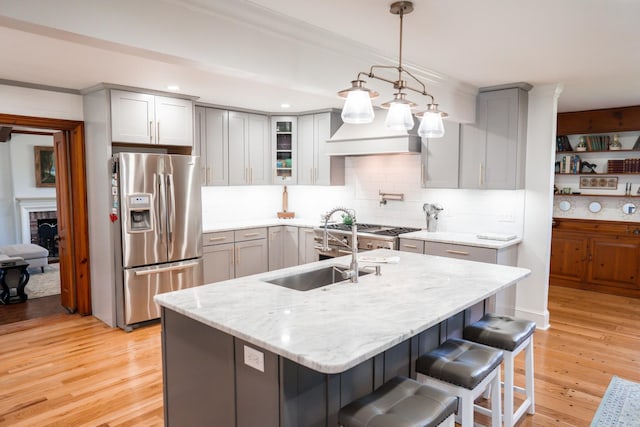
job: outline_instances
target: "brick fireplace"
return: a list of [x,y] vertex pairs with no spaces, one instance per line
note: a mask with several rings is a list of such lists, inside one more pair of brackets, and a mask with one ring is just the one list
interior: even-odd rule
[[29,212],[29,226],[31,239],[31,243],[39,245],[45,248],[49,251],[49,261],[54,262],[58,260],[58,247],[57,240],[58,236],[57,227],[57,215],[56,211],[36,211],[34,212]]

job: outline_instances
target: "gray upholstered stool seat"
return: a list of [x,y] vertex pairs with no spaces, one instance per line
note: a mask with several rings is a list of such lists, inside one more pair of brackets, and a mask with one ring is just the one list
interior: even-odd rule
[[[503,351],[488,346],[460,339],[453,338],[448,340],[435,349],[419,357],[416,362],[416,371],[420,382],[440,388],[459,397],[460,401],[458,414],[463,427],[472,427],[474,423],[474,409],[491,416],[493,427],[499,427],[501,422],[500,399],[500,365],[503,359]],[[473,401],[492,384],[492,392],[491,409],[477,407]]]
[[339,411],[338,420],[340,426],[347,427],[435,427],[450,419],[450,425],[453,425],[453,416],[457,407],[457,398],[435,388],[423,385],[411,379],[403,377],[395,377],[384,384],[373,392],[345,406]]
[[464,330],[464,339],[496,348],[511,351],[515,349],[534,333],[536,326],[534,322],[515,318],[510,316],[491,314],[486,314],[482,319],[468,326]]
[[[532,415],[535,411],[533,347],[533,334],[537,325],[533,322],[508,316],[488,313],[481,319],[465,328],[463,334],[465,339],[504,350],[504,411],[503,418],[505,427],[513,427],[526,412]],[[515,375],[514,371],[515,357],[524,350],[525,352],[525,388],[515,385]],[[516,392],[524,394],[524,399],[520,405],[514,409],[515,403],[514,396]]]

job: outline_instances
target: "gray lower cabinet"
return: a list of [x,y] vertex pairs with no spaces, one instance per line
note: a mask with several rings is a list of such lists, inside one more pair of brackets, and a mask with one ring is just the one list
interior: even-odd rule
[[464,326],[479,319],[484,313],[484,301],[473,306],[342,373],[326,374],[307,368],[288,359],[205,325],[166,308],[162,309],[162,333],[164,409],[166,426],[285,427],[304,427],[337,426],[337,414],[341,407],[371,392],[396,375],[415,377],[415,360],[422,354],[438,346],[441,340],[451,337],[461,337]]
[[258,228],[219,232],[203,233],[203,259],[204,279],[205,283],[212,283],[268,271],[269,265],[267,234],[267,228],[262,227]]
[[304,264],[312,262],[318,261],[318,254],[315,248],[316,244],[314,240],[315,234],[313,228],[301,227],[299,229],[298,252],[298,260],[299,264]]

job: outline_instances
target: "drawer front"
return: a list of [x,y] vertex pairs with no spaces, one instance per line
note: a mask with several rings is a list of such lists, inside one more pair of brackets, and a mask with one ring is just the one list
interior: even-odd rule
[[258,228],[245,229],[239,230],[235,230],[234,234],[235,236],[235,242],[239,242],[244,241],[260,239],[267,239],[267,227],[260,227]]
[[453,244],[434,242],[425,242],[425,254],[441,256],[490,263],[497,263],[497,250],[495,249]]
[[224,231],[222,232],[218,232],[204,233],[202,238],[203,240],[202,246],[209,246],[218,244],[233,243],[234,241],[234,231]]
[[399,250],[401,251],[417,253],[423,254],[424,250],[425,242],[421,240],[402,238],[401,237],[399,245]]

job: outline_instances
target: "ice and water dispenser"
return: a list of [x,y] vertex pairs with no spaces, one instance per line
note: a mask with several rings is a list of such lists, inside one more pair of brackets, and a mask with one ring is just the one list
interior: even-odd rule
[[128,232],[131,233],[152,231],[152,203],[151,205],[152,195],[148,193],[139,193],[137,194],[131,194],[127,196],[126,214],[128,217]]

